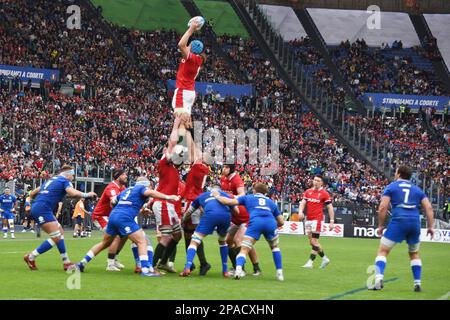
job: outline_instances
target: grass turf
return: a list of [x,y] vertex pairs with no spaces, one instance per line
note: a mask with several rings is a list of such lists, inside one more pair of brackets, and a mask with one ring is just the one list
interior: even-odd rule
[[[423,292],[415,293],[412,289],[412,277],[404,243],[396,247],[388,260],[385,279],[397,279],[386,284],[383,291],[356,290],[364,287],[369,276],[366,272],[368,267],[373,264],[378,240],[339,238],[320,238],[326,253],[332,261],[326,269],[319,269],[320,261],[318,256],[314,269],[310,270],[300,268],[308,258],[309,250],[306,237],[282,235],[280,239],[285,277],[285,282],[277,282],[270,250],[265,241],[258,242],[256,247],[259,254],[263,275],[259,277],[248,276],[239,281],[222,278],[219,251],[215,236],[207,237],[205,244],[206,256],[213,267],[206,277],[199,277],[197,269],[190,278],[181,278],[176,274],[169,274],[159,278],[143,278],[133,273],[134,260],[128,243],[120,255],[120,259],[127,267],[121,272],[111,273],[105,271],[106,261],[106,252],[102,253],[87,266],[86,272],[81,274],[80,289],[69,290],[65,283],[71,275],[64,273],[56,247],[36,260],[39,271],[30,271],[22,260],[24,254],[38,246],[46,237],[38,239],[32,234],[17,233],[17,239],[0,239],[0,282],[2,286],[0,293],[0,299],[184,299],[327,299],[334,296],[338,299],[437,299],[446,295],[450,290],[450,245],[435,243],[422,243],[423,277]],[[69,255],[74,262],[80,260],[93,244],[99,241],[101,234],[96,231],[91,238],[73,239],[68,232],[66,242]],[[179,248],[175,266],[180,272],[185,262],[184,243]],[[154,241],[154,234],[150,233]],[[248,270],[253,269],[248,265]]]

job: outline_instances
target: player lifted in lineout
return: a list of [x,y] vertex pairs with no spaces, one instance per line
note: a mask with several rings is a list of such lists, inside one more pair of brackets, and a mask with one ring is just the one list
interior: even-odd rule
[[326,255],[319,241],[320,234],[322,230],[323,218],[323,210],[326,205],[330,219],[329,230],[334,229],[334,212],[332,204],[332,200],[328,192],[323,187],[324,182],[322,175],[316,175],[313,180],[313,187],[305,191],[302,197],[299,210],[299,216],[300,222],[304,217],[304,211],[306,207],[306,218],[305,227],[312,250],[309,259],[303,268],[313,268],[313,263],[318,253],[318,255],[323,259],[320,268],[324,268],[328,265],[330,261]]
[[206,56],[203,52],[204,46],[202,42],[198,40],[193,40],[188,44],[189,40],[193,33],[201,28],[201,25],[198,21],[194,20],[190,25],[189,29],[183,35],[178,44],[178,47],[182,55],[176,77],[176,88],[173,95],[172,104],[173,110],[175,115],[181,115],[182,119],[179,129],[179,136],[185,137],[186,129],[192,128],[191,112],[196,98],[195,85],[195,80],[199,72],[202,65],[206,60]]
[[425,212],[427,218],[428,226],[427,235],[434,236],[433,223],[433,212],[432,205],[422,189],[411,183],[412,169],[407,166],[399,166],[395,175],[396,180],[387,186],[384,190],[379,208],[379,220],[378,235],[381,236],[384,226],[386,215],[390,205],[392,206],[392,218],[384,234],[381,239],[375,262],[376,275],[375,276],[375,284],[368,289],[379,290],[383,289],[383,281],[384,273],[387,261],[387,257],[394,246],[406,240],[410,259],[410,263],[414,281],[414,292],[421,292],[421,279],[422,263],[419,254],[421,227],[420,214],[418,207],[421,205]]

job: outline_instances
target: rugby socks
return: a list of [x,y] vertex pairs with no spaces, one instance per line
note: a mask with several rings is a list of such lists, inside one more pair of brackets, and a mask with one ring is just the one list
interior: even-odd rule
[[155,248],[153,260],[153,267],[155,267],[161,258],[163,254],[166,249],[167,248],[160,243],[159,242],[156,248]]
[[8,229],[7,227],[3,227],[2,232],[3,230],[4,236],[5,237],[7,237],[7,233]]
[[[140,266],[140,262],[139,258],[138,249],[137,245],[134,243],[132,243],[131,246],[132,251],[134,258],[136,266]],[[152,249],[152,257],[153,255],[153,247]]]
[[174,262],[176,257],[177,249],[177,247],[175,247],[170,256],[169,259],[170,262]]
[[200,265],[206,265],[207,263],[205,255],[203,242],[201,242],[197,249],[197,253],[199,261],[200,261]]
[[82,259],[80,263],[84,266],[92,260],[95,256],[92,250],[89,250],[85,257]]
[[197,249],[197,247],[193,245],[191,245],[188,247],[187,254],[185,267],[185,271],[186,269],[190,269],[193,263],[193,261],[195,257]]
[[227,263],[228,259],[228,245],[226,244],[222,245],[220,245],[220,253],[222,264],[222,272],[228,272],[228,267]]
[[257,272],[261,272],[261,270],[258,262],[253,264],[253,268],[255,273]]
[[421,259],[414,259],[412,260],[411,261],[411,267],[413,275],[414,281],[414,285],[420,285],[421,283],[421,279],[422,263]]
[[237,262],[236,261],[237,255],[238,255],[240,251],[240,247],[230,248],[229,251],[229,257],[233,267],[235,270]]
[[243,267],[246,261],[246,255],[239,253],[236,258],[236,271],[242,271],[243,269]]
[[275,248],[273,249],[272,250],[273,259],[276,269],[278,270],[282,269],[282,259],[281,252],[279,248]]
[[32,261],[35,260],[36,257],[48,251],[53,248],[54,245],[55,247],[55,242],[51,239],[47,239],[36,249],[29,255],[29,259]]
[[384,273],[387,261],[385,256],[377,256],[375,260],[376,274],[376,279],[380,279],[382,280],[384,276]]
[[176,248],[178,242],[172,239],[166,248],[166,249],[163,254],[161,260],[161,265],[166,265],[170,256]]
[[[149,240],[149,243],[147,247],[147,251],[148,255],[149,266],[152,272],[153,272],[153,268],[150,266],[153,266],[153,260],[154,254],[152,245],[151,244]],[[138,259],[139,263],[140,263],[139,257]],[[136,250],[137,252],[137,248],[136,246]]]
[[64,238],[64,236],[61,236],[60,240],[56,245],[62,259],[63,263],[68,263],[69,261],[68,254],[67,256],[66,250]]
[[150,272],[149,257],[146,255],[141,255],[143,256],[139,256],[140,264],[141,262],[142,269],[141,269],[143,274],[148,273]]
[[108,260],[107,258],[108,266],[110,266],[115,265],[115,260],[116,254],[114,253],[108,253]]

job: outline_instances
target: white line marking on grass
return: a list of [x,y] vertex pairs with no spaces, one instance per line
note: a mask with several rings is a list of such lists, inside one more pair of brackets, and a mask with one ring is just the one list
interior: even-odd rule
[[[19,242],[32,241],[39,240],[44,241],[49,238],[47,237],[43,236],[45,237],[38,238],[20,239],[2,239],[0,240],[0,244],[3,242],[9,242],[7,243],[14,242]],[[76,239],[70,238],[66,238],[63,240],[68,241],[82,241],[86,239],[97,240],[101,240],[104,238],[102,237],[91,237],[89,238],[84,238],[80,239],[74,238]]]
[[20,252],[16,252],[18,251],[14,252],[0,252],[0,254],[13,254],[22,253]]
[[437,300],[449,300],[450,298],[450,291],[448,292],[444,295],[438,298]]

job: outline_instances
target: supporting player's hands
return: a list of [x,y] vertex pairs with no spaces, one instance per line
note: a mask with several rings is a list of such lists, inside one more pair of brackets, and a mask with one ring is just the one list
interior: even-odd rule
[[88,194],[87,192],[88,198],[96,199],[97,198],[97,194],[94,192],[89,192]]
[[166,200],[179,201],[180,197],[177,195],[168,195],[170,196],[166,196]]
[[215,190],[211,192],[211,194],[214,198],[218,198],[220,195],[220,193],[216,190]]
[[193,31],[197,31],[201,26],[199,22],[197,20],[193,20],[195,21],[192,21],[190,26],[189,29]]
[[427,235],[430,235],[430,239],[431,241],[434,237],[434,234],[435,232],[433,228],[428,228],[427,231]]

